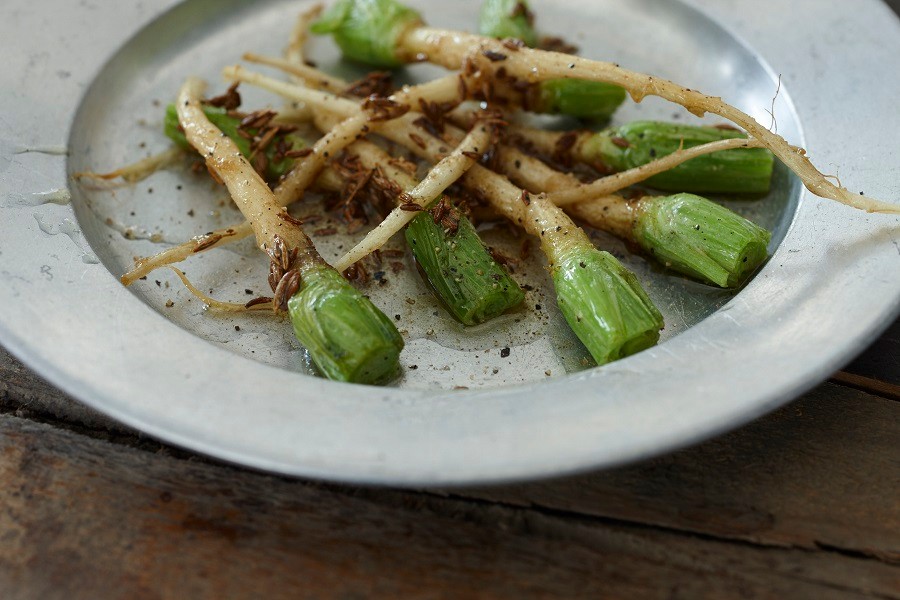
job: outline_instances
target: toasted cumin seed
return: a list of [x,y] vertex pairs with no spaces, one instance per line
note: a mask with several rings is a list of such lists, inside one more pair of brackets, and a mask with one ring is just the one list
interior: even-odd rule
[[245,304],[245,308],[250,308],[257,305],[268,303],[272,302],[272,297],[261,296],[253,299],[249,301]]
[[485,50],[481,53],[492,62],[497,62],[505,60],[508,58],[505,54],[490,50]]
[[284,153],[285,157],[294,159],[303,158],[313,153],[312,148],[305,148],[301,149],[288,151]]
[[420,136],[416,134],[411,132],[408,137],[418,146],[423,150],[426,148],[426,144],[424,140]]
[[300,274],[298,270],[293,269],[286,272],[277,285],[274,293],[273,304],[273,309],[277,311],[286,311],[288,307],[287,305],[288,301],[296,292],[300,286]]
[[[295,218],[285,211],[281,211],[276,215],[283,220],[288,223],[299,227],[303,225],[303,221]],[[294,249],[295,252],[298,249]]]
[[207,236],[196,244],[192,252],[196,253],[204,250],[212,246],[213,246],[221,240],[223,236],[219,234],[215,234],[211,236]]

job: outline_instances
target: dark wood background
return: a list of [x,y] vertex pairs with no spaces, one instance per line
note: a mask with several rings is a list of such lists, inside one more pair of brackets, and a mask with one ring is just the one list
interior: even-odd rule
[[[489,488],[409,491],[336,485],[275,477],[226,465],[150,440],[69,399],[0,349],[0,598],[202,598],[385,597],[840,598],[900,598],[900,320],[862,356],[825,383],[784,408],[741,429],[689,449],[629,467],[549,481]],[[899,11],[900,0],[888,0]]]

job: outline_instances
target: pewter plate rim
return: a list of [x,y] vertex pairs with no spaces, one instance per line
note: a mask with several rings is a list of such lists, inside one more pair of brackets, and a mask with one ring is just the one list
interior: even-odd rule
[[[135,340],[152,340],[162,318],[128,295],[105,270],[61,264],[56,279],[45,281],[25,268],[41,263],[15,249],[0,256],[9,283],[0,294],[9,310],[0,317],[0,340],[29,366],[83,402],[154,437],[237,464],[285,474],[355,482],[409,485],[445,485],[508,481],[555,475],[626,463],[683,446],[737,426],[780,405],[819,382],[867,344],[900,310],[896,230],[879,217],[854,213],[803,194],[794,223],[772,260],[747,290],[713,316],[659,348],[606,367],[536,384],[482,391],[439,393],[353,386],[303,378],[299,404],[269,402],[267,392],[295,388],[298,376],[229,354],[181,331],[165,332],[171,354],[156,357],[126,352]],[[794,71],[788,83],[811,148],[826,138],[837,114],[844,111],[853,73],[845,68],[827,105],[810,106],[815,83],[801,74],[812,67],[817,32],[798,30],[790,40],[779,39],[777,27],[761,35],[773,18],[791,24],[791,15],[809,14],[813,3],[772,6],[739,16],[724,5],[707,0],[691,2],[754,47],[763,45],[766,61]],[[841,158],[842,177],[877,197],[894,199],[900,191],[884,174],[896,153],[878,133],[900,123],[900,117],[887,115],[879,123],[863,122],[839,155],[832,149],[812,153],[817,162]],[[897,21],[882,4],[872,1],[852,9],[851,27],[884,31],[886,40],[876,51],[849,36],[839,63],[896,64]],[[199,352],[217,369],[235,373],[238,382],[203,383],[213,366],[183,366]],[[104,307],[82,314],[45,300],[48,294],[82,306],[100,300],[116,304],[116,312]],[[882,75],[882,85],[872,93],[872,104],[896,96],[900,83]],[[31,253],[55,252],[61,236],[42,238],[29,249]],[[120,329],[105,337],[96,333],[99,322],[121,318]],[[45,167],[46,180],[65,186],[65,173],[54,166]],[[140,16],[144,22],[173,4],[162,0]],[[10,175],[0,172],[3,190],[14,190]],[[61,341],[50,344],[50,334],[62,331]],[[8,161],[13,145],[2,146]],[[265,410],[244,410],[252,402]],[[4,234],[16,239],[10,223]]]

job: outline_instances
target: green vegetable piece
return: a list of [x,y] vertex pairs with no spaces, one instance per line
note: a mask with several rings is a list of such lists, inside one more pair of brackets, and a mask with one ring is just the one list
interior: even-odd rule
[[474,227],[464,215],[460,215],[458,230],[451,235],[442,225],[434,223],[431,213],[422,212],[411,221],[405,231],[406,240],[427,280],[452,315],[463,324],[470,326],[487,321],[520,304],[524,299],[524,292],[505,270],[492,257],[478,236]]
[[311,32],[318,34],[332,34],[336,42],[346,57],[376,67],[391,68],[399,66],[404,63],[397,55],[397,49],[400,36],[410,28],[422,24],[419,13],[393,0],[339,0],[311,26]]
[[768,255],[767,246],[772,236],[769,232],[730,210],[699,196],[684,193],[663,197],[647,197],[638,202],[634,229],[635,240],[648,252],[671,269],[725,288],[738,286],[765,261]]
[[530,108],[536,112],[548,114],[558,114],[599,121],[607,121],[627,97],[624,89],[612,84],[574,79],[553,79],[538,83],[529,100]]
[[[582,154],[587,162],[600,161],[618,172],[640,166],[678,150],[682,144],[686,148],[724,139],[747,138],[744,133],[734,130],[702,126],[693,126],[651,121],[637,121],[595,135],[582,145]],[[770,151],[762,147],[721,151],[695,158],[647,180],[647,185],[663,190],[677,192],[708,193],[763,194],[769,191],[774,159]]]
[[531,48],[538,44],[538,37],[533,26],[533,17],[530,11],[528,2],[524,0],[485,0],[481,8],[479,24],[479,34],[495,38],[514,38],[522,41]]
[[405,344],[393,323],[361,293],[332,268],[323,265],[310,268],[303,273],[299,290],[288,300],[288,311],[297,338],[309,352],[314,363],[327,378],[347,382],[377,384],[388,380],[397,373],[399,354]]
[[[577,118],[601,121],[607,121],[625,99],[626,93],[623,88],[611,84],[573,79],[553,79],[535,84],[528,93],[527,104],[528,109],[538,113],[566,115]],[[485,0],[482,5],[479,26],[479,34],[496,38],[518,38],[530,47],[537,46],[538,36],[533,26],[533,16],[529,9],[528,3],[523,0]]]
[[[240,119],[228,115],[224,108],[204,105],[203,110],[209,120],[235,143],[244,157],[250,159],[252,153],[250,140],[238,134]],[[192,149],[180,127],[174,104],[168,104],[164,119],[164,133],[177,145],[187,150]],[[270,181],[274,181],[290,171],[294,164],[294,159],[284,157],[279,160],[274,160],[275,150],[275,145],[271,144],[264,150],[268,160],[264,178]],[[307,145],[301,137],[288,133],[284,138],[289,149],[301,149]],[[248,130],[249,133],[255,133],[255,130]]]
[[551,267],[551,275],[556,291],[558,304],[566,320],[599,365],[619,359],[655,345],[659,338],[659,331],[664,326],[663,317],[643,290],[635,276],[610,254],[590,246],[577,245],[563,253]]

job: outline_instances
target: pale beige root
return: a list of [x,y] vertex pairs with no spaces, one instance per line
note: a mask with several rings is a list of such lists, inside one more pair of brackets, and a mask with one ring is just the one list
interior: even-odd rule
[[[181,262],[193,255],[236,242],[253,234],[253,230],[248,221],[195,237],[190,240],[167,249],[155,255],[139,259],[135,263],[134,267],[119,279],[126,287],[159,268]],[[316,181],[316,187],[320,189],[334,192],[342,189],[344,181],[332,168],[328,168],[321,173]]]
[[[555,198],[557,190],[569,190],[581,185],[578,179],[573,175],[555,170],[536,158],[528,155],[516,148],[501,145],[498,150],[498,163],[501,171],[516,184],[530,191],[538,193],[552,202]],[[564,210],[578,220],[591,226],[608,232],[622,239],[633,240],[634,204],[619,195],[610,193],[597,195],[565,205]]]
[[[511,49],[499,41],[455,31],[421,27],[408,29],[398,44],[408,61],[419,60],[423,56],[430,61],[451,69],[459,69],[468,56],[480,62],[479,68],[487,72],[503,67],[508,75],[530,83],[556,78],[573,78],[611,83],[623,87],[637,103],[647,96],[654,95],[682,106],[700,118],[707,113],[716,114],[739,126],[770,150],[801,179],[807,189],[817,195],[864,211],[900,214],[900,206],[853,193],[842,187],[836,186],[817,170],[802,150],[792,147],[780,136],[767,129],[747,114],[715,97],[689,89],[667,80],[627,70],[611,63],[590,60],[575,56],[526,48]],[[503,59],[493,63],[483,55],[485,51],[503,55]],[[472,48],[481,48],[481,54],[472,54]]]
[[187,80],[179,92],[176,103],[179,122],[188,141],[205,160],[208,167],[227,187],[234,201],[253,229],[258,247],[264,250],[276,247],[278,238],[290,249],[299,248],[307,249],[312,247],[310,240],[292,220],[285,218],[286,212],[266,183],[241,153],[233,141],[225,135],[209,121],[202,110],[201,99],[205,84],[202,80],[192,77]]
[[359,112],[338,125],[315,143],[311,149],[311,153],[298,161],[277,187],[275,192],[279,205],[285,206],[299,200],[303,194],[313,183],[325,166],[327,162],[339,154],[345,147],[364,136],[367,132],[379,124],[370,121],[370,115],[364,112]]
[[173,266],[167,265],[167,268],[171,269],[179,277],[183,284],[193,295],[199,299],[210,309],[221,312],[236,312],[265,311],[272,312],[272,301],[258,303],[250,305],[244,304],[219,301],[204,293],[193,285],[189,280],[184,272]]
[[184,150],[176,146],[172,147],[164,151],[107,173],[99,173],[87,171],[75,173],[73,176],[76,180],[85,179],[108,181],[120,179],[126,184],[133,184],[141,181],[159,171],[178,163],[187,154]]
[[[568,136],[575,135],[574,140],[568,152],[571,156],[578,156],[578,147],[593,137],[594,132],[589,130],[571,131],[563,131],[549,130],[515,124],[511,124],[508,129],[511,133],[528,141],[536,150],[545,155],[550,156],[554,155],[557,149],[557,144],[564,135]],[[464,120],[470,118],[468,114],[463,113],[458,116]]]
[[306,61],[305,52],[304,48],[309,36],[309,28],[312,22],[316,20],[320,15],[324,8],[322,4],[316,4],[308,9],[300,13],[297,19],[290,35],[288,44],[285,50],[285,58],[290,62],[300,65],[305,65]]
[[308,108],[300,102],[289,106],[285,106],[279,109],[277,115],[273,118],[272,123],[289,125],[293,125],[310,122],[312,119],[312,115]]
[[489,126],[476,124],[463,140],[450,154],[436,163],[421,182],[401,196],[402,204],[391,211],[388,216],[335,264],[335,268],[341,272],[374,251],[379,249],[404,227],[418,214],[418,210],[423,210],[445,190],[459,179],[476,162],[469,155],[482,155],[490,145],[492,132]]
[[121,282],[127,286],[146,276],[151,272],[159,268],[183,261],[195,254],[201,252],[243,239],[252,234],[254,229],[246,221],[238,225],[214,231],[204,235],[194,237],[187,242],[174,246],[152,256],[136,260],[134,267],[120,278]]
[[[276,190],[276,195],[283,206],[298,200],[324,167],[326,162],[336,156],[348,145],[383,126],[392,116],[376,117],[373,113],[378,110],[377,106],[365,111],[355,102],[337,97],[326,92],[276,80],[250,71],[241,66],[237,65],[224,68],[223,75],[226,79],[254,84],[294,101],[302,102],[310,106],[325,99],[346,103],[348,117],[316,142],[312,148],[312,152],[296,165],[281,182]],[[393,108],[402,108],[399,103],[394,103]]]
[[346,82],[307,65],[301,61],[295,61],[248,52],[242,56],[243,60],[253,63],[277,68],[290,75],[293,81],[297,83],[303,83],[315,89],[319,89],[338,94],[344,93],[348,85]]
[[[411,110],[419,110],[421,101],[442,103],[464,100],[460,96],[460,74],[453,74],[412,86],[407,85],[389,97],[394,102],[409,105]],[[343,80],[326,74],[314,68],[304,65],[297,65],[283,59],[251,53],[245,53],[242,58],[249,62],[277,68],[298,78],[306,87],[339,95],[344,93],[350,84]],[[250,71],[243,70],[239,67],[227,67],[223,76],[233,81],[245,81],[264,88],[284,96],[289,96],[288,88],[281,88],[277,91],[268,86],[272,83],[263,78],[254,80],[255,76],[265,77]],[[303,94],[298,94],[295,101],[305,103]]]

